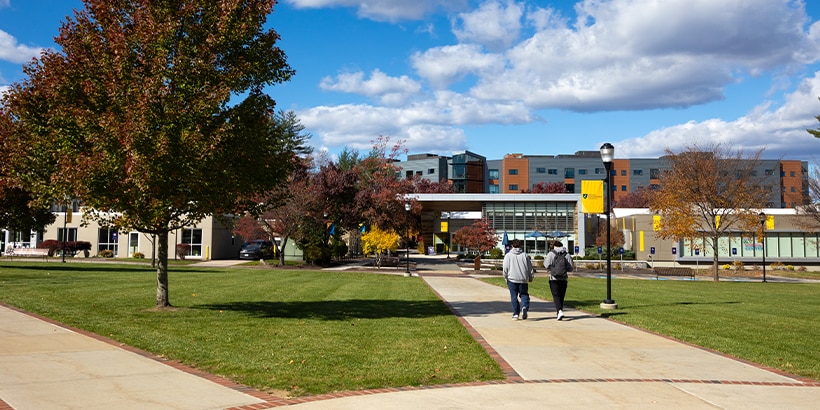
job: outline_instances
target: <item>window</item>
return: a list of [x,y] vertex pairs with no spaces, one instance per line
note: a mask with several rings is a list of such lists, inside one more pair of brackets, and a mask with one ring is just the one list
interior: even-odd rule
[[558,173],[557,169],[549,169],[548,172],[549,175],[557,175]]
[[518,175],[518,170],[516,169],[509,169],[508,172],[509,175]]
[[490,184],[489,187],[489,193],[492,194],[496,194],[500,193],[500,188],[498,184]]
[[133,256],[135,253],[139,252],[139,232],[130,232],[129,235],[129,241],[128,246],[129,256]]
[[429,168],[427,172],[429,174],[434,174],[436,173],[434,168]]
[[796,188],[794,187],[792,187],[790,188],[791,192],[796,192]]
[[626,185],[622,185],[621,187],[621,191],[625,192],[627,191],[627,187]]
[[621,170],[621,176],[626,176],[627,174],[627,170]]
[[511,191],[518,191],[518,185],[516,184],[512,184],[508,186],[508,190]]
[[542,174],[546,173],[546,168],[541,167],[537,167],[536,169],[536,173]]
[[790,172],[790,177],[795,177],[796,175],[797,174],[793,171]]
[[575,176],[575,169],[573,168],[565,168],[564,171],[564,178],[574,178]]
[[180,244],[186,244],[190,245],[187,255],[183,256],[202,257],[202,229],[181,229]]
[[411,170],[409,170],[405,172],[405,178],[408,179],[412,179],[413,173],[413,171]]
[[62,228],[58,228],[57,239],[59,241],[77,241],[77,234],[78,228],[68,228],[66,229]]
[[99,229],[98,234],[98,253],[104,250],[109,250],[113,252],[116,257],[118,254],[118,233],[117,229],[104,227]]
[[774,171],[770,169],[766,169],[768,170],[765,170],[765,175],[768,176],[772,176],[774,173]]
[[416,175],[421,176],[422,176],[423,172],[421,171],[416,171]]
[[659,179],[660,175],[660,171],[659,169],[653,168],[654,169],[650,169],[650,179]]
[[599,175],[606,173],[604,168],[595,168],[594,170],[594,174]]
[[489,172],[489,179],[495,179],[495,180],[499,179],[499,170],[495,169],[490,169]]
[[613,169],[611,171],[611,176],[617,176],[617,171]]
[[639,169],[634,169],[632,173],[633,176],[642,176],[643,174],[643,170]]
[[577,170],[579,175],[587,175],[587,169],[579,169]]

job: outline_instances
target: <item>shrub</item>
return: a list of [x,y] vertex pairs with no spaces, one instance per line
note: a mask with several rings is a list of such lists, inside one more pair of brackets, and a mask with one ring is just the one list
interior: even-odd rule
[[98,255],[99,257],[108,258],[112,258],[114,257],[114,253],[113,251],[108,249],[103,249],[105,250],[100,251]]
[[190,244],[182,243],[180,243],[176,245],[176,254],[179,258],[184,260],[187,255],[189,254],[191,248]]
[[795,269],[796,268],[792,265],[788,265],[787,264],[786,269],[790,271],[794,271]]
[[771,264],[770,267],[773,270],[782,270],[786,269],[785,265],[781,262],[778,261]]
[[807,271],[807,267],[805,266],[801,266],[795,269],[800,272],[805,272]]
[[92,247],[91,243],[87,241],[75,241],[77,242],[73,242],[73,247],[75,251],[90,251]]
[[132,254],[132,258],[137,259],[144,259],[145,257],[145,255],[141,252],[136,252]]
[[720,267],[724,270],[728,270],[732,269],[732,266],[728,264],[725,264]]
[[744,266],[743,262],[739,260],[735,260],[732,264],[733,268],[736,270],[743,270]]
[[62,249],[62,242],[52,239],[48,239],[50,240],[45,240],[36,247],[43,249],[49,249],[48,255],[53,257],[56,250]]
[[537,260],[543,260],[544,258],[544,256],[542,255],[537,255],[532,259]]
[[504,258],[504,254],[502,249],[498,248],[492,248],[488,253],[488,258],[491,259],[502,259]]

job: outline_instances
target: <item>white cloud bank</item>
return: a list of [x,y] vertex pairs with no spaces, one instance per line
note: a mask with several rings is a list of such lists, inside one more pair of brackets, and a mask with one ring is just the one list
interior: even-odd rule
[[[389,135],[406,140],[410,152],[452,152],[468,148],[462,127],[485,124],[524,124],[541,120],[543,109],[587,112],[683,108],[725,99],[724,88],[749,77],[791,75],[820,60],[820,23],[810,25],[801,0],[611,0],[584,0],[576,3],[574,17],[536,2],[489,0],[470,11],[462,10],[466,2],[418,1],[288,0],[299,7],[356,7],[361,17],[390,21],[419,18],[436,10],[460,10],[451,19],[452,30],[458,42],[415,52],[408,56],[415,73],[392,78],[377,70],[367,79],[364,73],[347,73],[323,79],[321,89],[364,95],[380,105],[364,104],[316,107],[298,112],[304,124],[328,145],[369,148],[374,135]],[[726,141],[752,147],[798,151],[794,144],[816,142],[804,130],[814,126],[814,115],[820,112],[816,98],[820,93],[817,76],[805,80],[781,107],[771,109],[765,104],[737,120],[716,119],[670,126],[620,144],[619,156],[658,156],[666,146],[678,146],[697,138]],[[469,86],[461,93],[449,90],[456,84]]]

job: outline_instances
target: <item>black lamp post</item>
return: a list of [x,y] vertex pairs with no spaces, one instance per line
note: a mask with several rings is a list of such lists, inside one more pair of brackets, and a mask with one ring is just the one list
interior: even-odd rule
[[765,213],[761,212],[759,213],[761,225],[761,232],[762,254],[762,264],[763,278],[762,282],[767,283],[766,276],[766,271],[765,248],[765,227],[767,218]]
[[[410,251],[409,247],[410,243],[409,230],[408,233],[406,247],[406,270],[404,276],[406,277],[410,277],[411,275],[409,267],[409,263],[410,263],[409,259]],[[405,203],[405,209],[408,213],[409,214],[411,209],[411,205],[409,201]],[[409,217],[408,220],[409,222]]]
[[607,215],[607,227],[606,231],[607,235],[607,249],[606,253],[607,265],[607,292],[606,299],[599,305],[603,309],[617,309],[617,305],[611,296],[611,194],[612,190],[611,188],[612,178],[611,171],[613,166],[614,152],[614,146],[609,143],[605,143],[600,149],[601,157],[607,173],[606,180],[606,207],[605,211]]

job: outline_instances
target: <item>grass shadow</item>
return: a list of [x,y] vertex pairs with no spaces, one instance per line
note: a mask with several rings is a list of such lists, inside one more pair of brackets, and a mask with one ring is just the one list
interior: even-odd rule
[[338,301],[281,302],[267,301],[252,301],[197,305],[190,306],[191,309],[243,312],[249,316],[261,318],[315,319],[333,321],[342,321],[352,319],[378,319],[396,317],[407,318],[411,319],[444,316],[449,316],[452,314],[441,301],[369,300],[344,300]]

